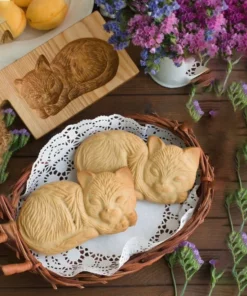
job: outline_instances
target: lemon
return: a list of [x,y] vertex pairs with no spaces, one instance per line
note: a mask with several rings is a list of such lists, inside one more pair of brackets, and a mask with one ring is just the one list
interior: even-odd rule
[[11,1],[0,1],[0,18],[3,18],[7,23],[14,38],[15,38],[22,34],[26,26],[26,17],[24,11],[13,2]]
[[32,1],[28,7],[26,13],[26,15],[29,25],[34,28],[40,30],[49,30],[55,28],[60,25],[63,21],[66,15],[68,10],[68,6],[64,0],[32,0]]

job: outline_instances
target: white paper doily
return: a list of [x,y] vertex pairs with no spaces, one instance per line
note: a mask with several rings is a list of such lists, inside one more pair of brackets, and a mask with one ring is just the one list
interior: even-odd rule
[[[37,259],[48,269],[62,276],[71,277],[83,271],[104,275],[112,275],[134,254],[148,250],[153,247],[168,239],[181,229],[184,225],[191,217],[198,201],[198,197],[196,191],[199,185],[199,179],[196,183],[187,200],[184,204],[166,205],[155,204],[143,201],[138,201],[137,208],[138,220],[136,226],[130,228],[125,232],[113,235],[102,236],[91,240],[69,251],[53,256],[46,256],[33,252]],[[31,192],[46,183],[62,180],[71,180],[76,181],[76,177],[73,160],[75,150],[84,139],[93,134],[102,131],[116,129],[126,130],[135,134],[145,140],[151,135],[155,135],[163,139],[165,143],[177,145],[181,147],[185,147],[183,141],[167,130],[156,127],[151,125],[141,126],[134,120],[117,115],[101,116],[93,120],[83,120],[77,124],[66,127],[63,131],[52,138],[42,149],[37,160],[33,166],[31,174],[27,184],[26,194],[22,196],[19,208]]]

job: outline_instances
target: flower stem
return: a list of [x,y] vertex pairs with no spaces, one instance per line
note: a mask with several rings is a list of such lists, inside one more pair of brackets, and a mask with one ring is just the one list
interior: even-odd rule
[[175,280],[174,270],[172,266],[171,266],[170,270],[171,268],[171,274],[173,283],[175,296],[179,295],[178,294],[177,291],[176,278]]
[[[243,221],[240,228],[240,232],[242,232],[245,224],[245,221]],[[243,218],[243,213],[242,216]]]
[[233,63],[232,65],[231,61],[228,61],[228,68],[227,73],[222,89],[220,93],[221,96],[224,92],[230,76],[233,68]]
[[183,289],[180,295],[180,296],[184,296],[184,294],[186,290],[188,284],[188,280],[186,279]]
[[214,285],[211,285],[211,288],[209,292],[208,296],[211,296],[213,291],[215,287],[215,283]]
[[231,215],[230,211],[230,207],[231,206],[227,205],[227,209],[228,217],[231,229],[231,232],[234,232],[233,224]]
[[241,190],[243,188],[242,183],[240,172],[240,157],[238,154],[237,159],[237,175],[239,183]]

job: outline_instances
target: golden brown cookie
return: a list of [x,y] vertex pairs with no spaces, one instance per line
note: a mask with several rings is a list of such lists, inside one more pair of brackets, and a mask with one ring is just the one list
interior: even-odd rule
[[20,212],[17,222],[20,233],[27,244],[32,249],[46,255],[57,254],[75,247],[90,239],[94,238],[100,235],[118,233],[124,231],[129,227],[136,223],[137,217],[135,210],[136,203],[136,199],[133,180],[132,176],[128,168],[123,168],[114,173],[101,173],[96,175],[86,171],[78,173],[78,180],[80,185],[73,182],[65,181],[57,182],[48,184],[41,187],[30,195],[24,204]]
[[108,131],[95,134],[83,141],[77,150],[75,156],[75,166],[78,171],[85,170],[89,170],[97,173],[107,171],[114,171],[125,166],[129,167],[134,177],[136,191],[138,199],[144,199],[152,202],[168,204],[175,203],[181,203],[187,198],[188,192],[193,186],[195,181],[197,169],[198,169],[201,150],[196,147],[191,147],[183,149],[173,145],[166,145],[160,138],[153,136],[149,137],[147,145],[140,137],[124,131]]

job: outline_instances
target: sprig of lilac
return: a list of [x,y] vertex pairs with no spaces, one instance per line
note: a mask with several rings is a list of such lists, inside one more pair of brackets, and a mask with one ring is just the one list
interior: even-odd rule
[[178,261],[183,269],[185,276],[185,283],[182,291],[180,296],[183,296],[187,288],[188,284],[195,274],[201,267],[204,263],[204,262],[201,257],[198,250],[194,244],[187,241],[181,243],[178,247],[177,251]]
[[[30,138],[30,134],[26,129],[22,129],[18,130],[19,129],[15,129],[11,131],[10,130],[11,135],[11,139],[8,150],[4,153],[2,162],[0,166],[0,184],[4,183],[6,180],[9,174],[9,173],[5,171],[7,170],[7,166],[14,152],[18,151],[20,149],[26,145]],[[9,108],[2,111],[3,115],[3,119],[7,127],[10,127],[13,123],[16,117],[16,115],[13,109]]]
[[177,296],[177,291],[176,282],[174,274],[174,266],[178,263],[179,263],[183,270],[185,275],[185,283],[182,291],[180,295],[181,296],[183,296],[186,290],[188,284],[195,274],[201,267],[204,263],[204,262],[201,257],[198,250],[194,244],[190,242],[186,241],[185,241],[181,243],[180,243],[178,247],[176,249],[172,254],[167,256],[166,259],[168,261],[168,265],[170,268],[174,286],[175,296]]
[[232,273],[237,282],[239,291],[239,296],[243,293],[247,286],[247,267],[241,270],[238,270],[237,268],[239,264],[242,260],[247,254],[247,234],[243,232],[232,232],[229,236],[228,241],[228,245],[233,257],[234,263],[233,270],[232,268]]
[[192,119],[196,122],[197,122],[201,119],[204,114],[204,112],[201,108],[200,104],[198,100],[194,100],[194,98],[196,94],[196,89],[195,85],[192,85],[191,93],[189,99],[189,100],[186,105],[188,111]]
[[[245,224],[247,221],[247,189],[243,187],[242,180],[241,182],[240,167],[242,159],[243,157],[246,161],[245,149],[247,149],[245,145],[237,151],[236,156],[236,171],[238,176],[239,182],[239,189],[234,192],[227,195],[225,202],[230,223],[231,227],[231,232],[228,237],[228,246],[231,252],[233,258],[234,264],[232,269],[232,273],[237,283],[239,292],[238,296],[242,295],[247,286],[247,268],[239,269],[239,265],[243,259],[247,256],[247,234],[243,231]],[[238,232],[234,228],[232,219],[231,214],[231,207],[234,203],[237,205],[241,213],[242,219],[242,223]]]
[[234,111],[241,110],[247,108],[247,85],[246,83],[238,82],[233,82],[229,87],[227,91],[228,97],[233,105]]
[[208,296],[211,296],[213,292],[213,291],[217,284],[220,279],[221,279],[225,272],[225,270],[218,272],[217,268],[218,260],[211,259],[209,262],[209,263],[211,266],[210,272],[211,274],[211,286]]
[[2,110],[3,118],[3,119],[5,123],[6,127],[10,127],[13,123],[16,117],[16,114],[12,108],[6,108],[8,109],[4,109]]

